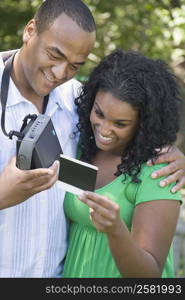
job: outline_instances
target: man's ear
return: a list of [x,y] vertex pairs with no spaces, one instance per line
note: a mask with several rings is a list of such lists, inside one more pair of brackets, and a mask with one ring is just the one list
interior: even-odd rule
[[23,32],[23,43],[27,43],[30,39],[32,37],[36,34],[37,34],[36,24],[35,19],[31,19],[27,24],[25,27],[24,31]]

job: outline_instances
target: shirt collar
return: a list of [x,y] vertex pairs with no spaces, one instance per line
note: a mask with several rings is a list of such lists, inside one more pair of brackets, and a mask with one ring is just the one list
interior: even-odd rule
[[10,78],[8,94],[8,97],[6,106],[9,107],[16,105],[22,102],[30,102],[25,98],[23,97],[15,85],[12,79]]
[[[22,102],[32,103],[30,101],[23,97],[15,85],[12,79],[10,77],[9,89],[8,93],[8,97],[6,106],[9,107],[16,105]],[[58,97],[57,98],[56,92],[54,89],[50,94],[48,104],[48,106],[52,107],[53,104],[55,104],[63,110],[62,103]]]

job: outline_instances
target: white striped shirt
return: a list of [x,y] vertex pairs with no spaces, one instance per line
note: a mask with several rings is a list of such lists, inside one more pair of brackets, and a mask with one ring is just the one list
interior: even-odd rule
[[[63,206],[64,191],[55,184],[52,188],[37,194],[22,203],[12,207],[0,210],[0,277],[56,277],[60,276],[62,269],[62,262],[66,253],[67,243],[67,223],[64,215]],[[46,112],[47,115],[51,116],[53,123],[63,150],[64,154],[75,157],[77,140],[72,134],[76,128],[77,116],[74,109],[74,98],[76,97],[80,87],[80,83],[73,79],[51,92]],[[38,114],[36,107],[30,102],[23,98],[15,86],[12,80],[10,81],[5,121],[5,126],[7,133],[11,130],[20,130],[24,117],[28,114]],[[3,134],[0,127],[0,174],[9,160],[16,153],[16,139],[11,140]],[[0,80],[4,66],[0,57]],[[1,115],[1,104],[0,106],[0,117]]]

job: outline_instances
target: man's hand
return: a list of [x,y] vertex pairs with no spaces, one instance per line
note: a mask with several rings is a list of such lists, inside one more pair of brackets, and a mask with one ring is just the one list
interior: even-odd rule
[[58,170],[59,162],[57,161],[49,168],[42,168],[31,170],[21,170],[16,167],[16,159],[17,158],[13,157],[8,164],[4,169],[0,176],[0,209],[6,208],[20,203],[24,201],[33,195],[42,191],[48,189],[55,183],[58,178]]
[[[163,187],[169,184],[175,182],[173,183],[177,182],[175,186],[173,187],[171,191],[175,192],[179,190],[185,186],[185,157],[183,153],[175,146],[171,146],[167,153],[167,148],[164,148],[162,152],[159,157],[155,160],[154,159],[154,164],[156,164],[168,162],[169,164],[166,166],[156,171],[151,174],[152,178],[156,178],[169,175],[169,176],[161,181],[160,184]],[[148,165],[151,165],[151,161],[148,161]]]

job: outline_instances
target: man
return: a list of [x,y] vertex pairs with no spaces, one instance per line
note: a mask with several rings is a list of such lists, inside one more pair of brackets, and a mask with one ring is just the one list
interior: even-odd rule
[[[43,113],[43,100],[45,95],[50,94],[46,112],[51,117],[64,154],[75,157],[77,140],[72,136],[77,120],[74,105],[74,99],[78,94],[80,84],[72,78],[84,63],[95,42],[95,25],[94,20],[89,10],[81,0],[46,0],[37,11],[33,19],[28,22],[23,33],[23,46],[15,55],[9,88],[5,124],[7,130],[20,130],[24,117],[28,114]],[[62,271],[62,263],[65,256],[66,246],[67,226],[63,211],[63,202],[64,192],[59,189],[56,183],[58,166],[56,161],[49,169],[20,170],[16,167],[15,154],[15,140],[9,140],[0,130],[0,190],[0,225],[0,277],[59,277]],[[174,147],[169,153],[163,155],[157,160],[173,162],[167,167],[158,170],[158,176],[172,174],[165,180],[169,182],[179,180],[177,188],[183,187],[185,180],[183,174],[185,167],[185,159],[182,153]],[[0,60],[0,79],[6,62],[6,61]]]
[[[34,18],[27,23],[23,35],[23,47],[15,54],[7,102],[5,125],[7,131],[13,129],[19,131],[23,120],[27,114],[42,113],[44,95],[50,94],[46,112],[51,117],[65,155],[75,156],[77,140],[72,137],[77,119],[74,108],[74,99],[77,95],[80,84],[75,79],[70,80],[84,63],[94,44],[95,38],[95,23],[90,11],[81,0],[46,0],[37,12]],[[0,142],[1,146],[0,153],[0,195],[0,225],[0,277],[56,277],[60,275],[62,270],[62,262],[65,255],[67,226],[63,211],[63,202],[64,192],[55,185],[51,188],[57,178],[57,162],[50,169],[42,169],[22,171],[17,168],[14,156],[16,140],[9,140],[0,130]],[[4,68],[4,63],[1,58],[0,77]],[[23,201],[29,198],[29,201]],[[11,206],[19,203],[19,205]]]

